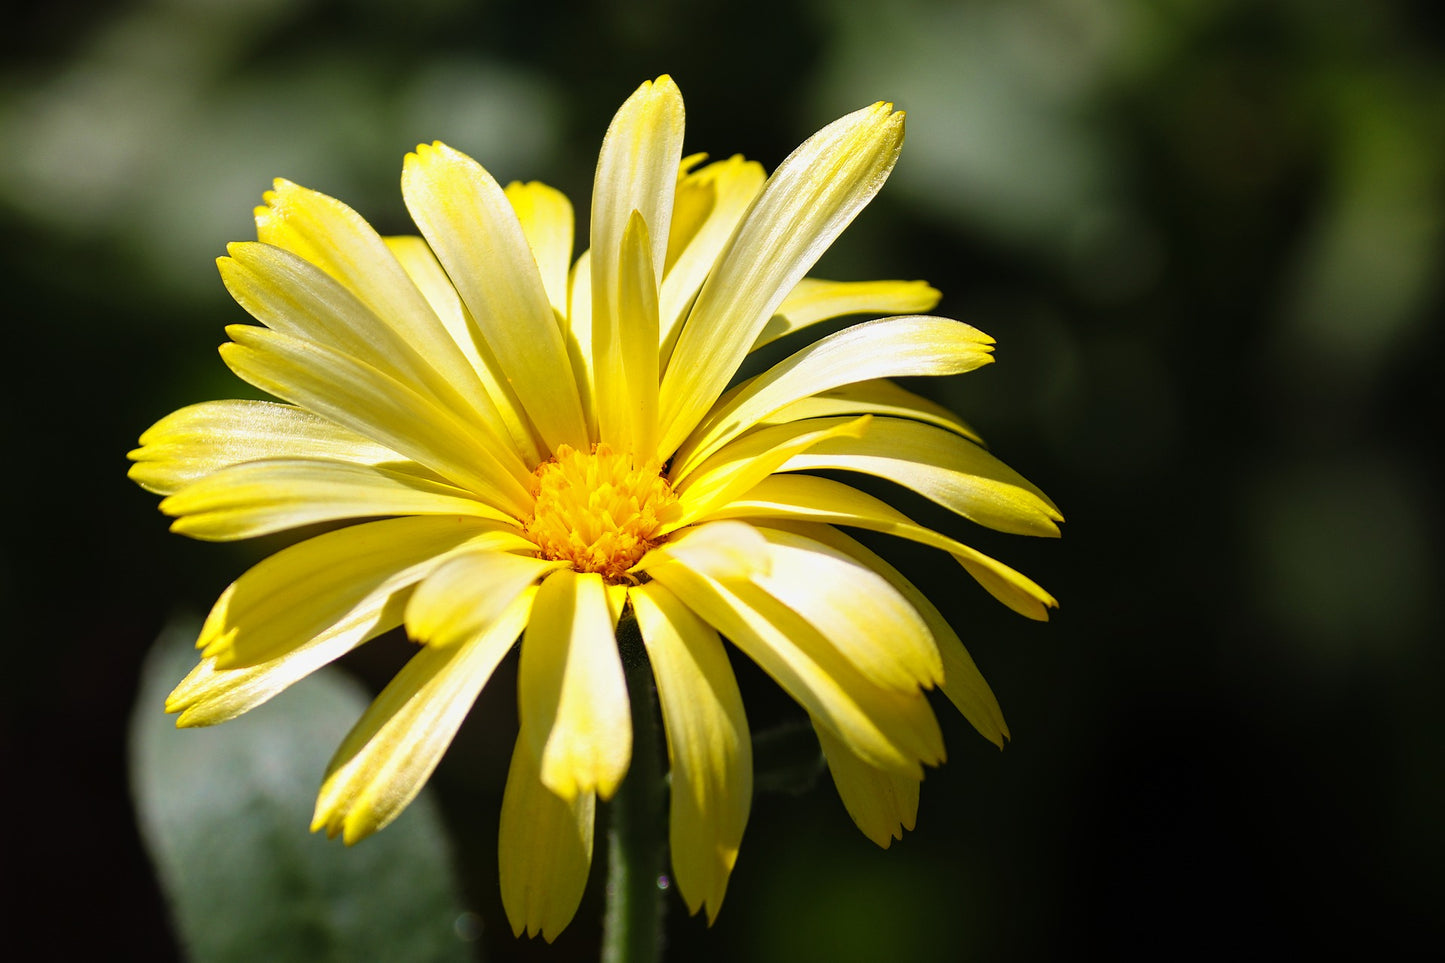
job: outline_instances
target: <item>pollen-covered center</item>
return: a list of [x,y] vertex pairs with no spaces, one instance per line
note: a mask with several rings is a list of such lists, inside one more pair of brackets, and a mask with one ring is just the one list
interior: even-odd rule
[[538,546],[539,556],[569,562],[577,572],[597,572],[613,583],[627,580],[626,572],[652,547],[665,539],[656,532],[678,501],[669,484],[655,469],[635,468],[630,454],[613,452],[605,445],[597,444],[589,454],[562,445],[553,459],[536,468],[536,499],[533,517],[524,523],[524,534]]

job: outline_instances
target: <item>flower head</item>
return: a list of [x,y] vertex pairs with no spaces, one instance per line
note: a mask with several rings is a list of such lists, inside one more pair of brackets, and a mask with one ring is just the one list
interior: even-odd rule
[[[683,103],[675,84],[667,76],[641,86],[620,108],[603,141],[592,202],[590,247],[573,263],[573,209],[562,194],[539,183],[500,185],[474,160],[438,142],[406,156],[401,190],[421,236],[383,238],[340,201],[280,180],[256,212],[258,241],[232,244],[218,265],[229,292],[261,325],[232,325],[220,354],[238,376],[281,400],[203,402],[168,415],[143,435],[130,476],[159,494],[176,531],[207,540],[239,539],[326,521],[333,527],[264,559],[224,591],[200,631],[201,661],[167,701],[181,726],[219,723],[243,713],[356,646],[400,625],[420,647],[342,743],[322,783],[313,827],[353,842],[388,824],[420,790],[497,664],[520,637],[519,728],[503,804],[500,856],[503,899],[514,929],[553,937],[574,915],[591,863],[594,803],[611,796],[628,770],[632,746],[627,687],[614,633],[625,612],[637,622],[660,698],[671,769],[671,848],[675,880],[690,909],[717,914],[743,833],[751,798],[750,735],[722,637],[763,667],[810,715],[843,802],[863,832],[883,846],[912,826],[924,767],[943,761],[941,733],[924,692],[938,685],[983,735],[1001,745],[1007,733],[997,703],[952,628],[903,576],[841,529],[880,531],[940,549],[1005,605],[1039,620],[1055,602],[1025,576],[815,468],[860,473],[898,482],[974,522],[1007,532],[1055,536],[1061,515],[1040,491],[993,457],[957,417],[886,379],[965,372],[990,362],[991,339],[965,323],[924,315],[939,295],[922,281],[832,282],[804,275],[884,182],[903,142],[903,115],[882,102],[847,115],[812,136],[766,178],[756,162],[682,157]],[[892,314],[830,334],[730,389],[748,352],[821,320],[855,314]]]

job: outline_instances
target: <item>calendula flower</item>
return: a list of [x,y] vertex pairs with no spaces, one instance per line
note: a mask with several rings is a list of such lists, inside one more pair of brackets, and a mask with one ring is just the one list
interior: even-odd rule
[[[322,784],[313,827],[353,842],[387,825],[419,791],[491,674],[520,636],[518,732],[501,813],[500,866],[503,901],[514,929],[553,938],[574,915],[590,868],[595,801],[610,798],[628,771],[632,741],[628,691],[615,637],[620,618],[635,618],[657,684],[671,770],[670,835],[674,879],[690,910],[717,914],[748,817],[752,786],[750,734],[722,637],[763,667],[810,715],[842,801],[863,832],[884,847],[913,824],[923,767],[943,761],[943,739],[924,691],[938,685],[982,734],[1001,746],[1007,732],[995,699],[952,628],[904,577],[840,528],[880,531],[937,548],[1005,605],[1040,620],[1055,601],[1025,576],[815,468],[857,472],[894,481],[977,523],[1007,532],[1055,536],[1061,515],[1041,492],[986,451],[954,415],[885,379],[966,372],[989,362],[992,339],[962,322],[923,315],[939,294],[921,281],[832,282],[804,275],[884,182],[903,143],[903,115],[882,102],[847,115],[810,137],[767,178],[756,162],[683,157],[683,100],[665,76],[642,86],[619,109],[602,143],[591,209],[590,247],[573,263],[573,210],[564,195],[537,182],[501,187],[476,161],[438,142],[405,158],[401,190],[421,237],[382,237],[340,201],[280,180],[256,212],[258,241],[232,244],[218,265],[229,292],[261,325],[232,325],[220,354],[236,375],[284,402],[210,401],[171,413],[143,435],[130,476],[158,494],[176,532],[214,541],[246,538],[322,522],[331,526],[253,566],[224,592],[200,630],[201,661],[166,703],[183,727],[233,719],[367,640],[401,625],[420,647],[339,747]],[[822,338],[756,376],[729,387],[748,353],[825,318],[889,313]]]

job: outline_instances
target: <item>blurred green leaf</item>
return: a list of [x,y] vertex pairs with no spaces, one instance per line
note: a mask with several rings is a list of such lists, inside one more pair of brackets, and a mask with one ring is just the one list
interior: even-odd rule
[[243,717],[214,728],[178,730],[162,708],[166,694],[195,663],[194,622],[170,626],[153,647],[144,668],[138,703],[130,725],[131,782],[143,835],[169,901],[181,943],[194,961],[208,961],[469,960],[475,953],[462,940],[476,938],[475,916],[465,912],[457,894],[447,841],[437,809],[425,791],[391,827],[351,848],[308,831],[315,796],[329,756],[369,702],[363,690],[336,670],[324,670]]

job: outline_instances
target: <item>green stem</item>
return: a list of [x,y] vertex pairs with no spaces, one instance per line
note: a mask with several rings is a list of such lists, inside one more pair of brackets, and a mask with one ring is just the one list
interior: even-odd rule
[[618,624],[618,643],[625,669],[631,709],[632,735],[632,757],[629,770],[611,802],[608,855],[607,899],[602,948],[602,963],[656,963],[661,957],[662,892],[657,885],[663,857],[662,834],[666,824],[659,724],[651,671],[636,623],[629,611]]

